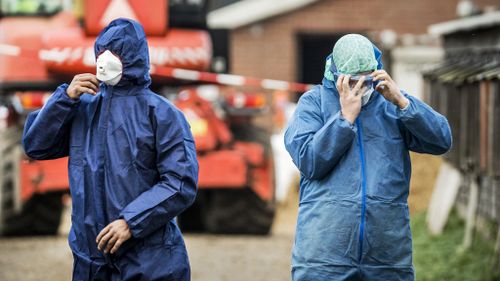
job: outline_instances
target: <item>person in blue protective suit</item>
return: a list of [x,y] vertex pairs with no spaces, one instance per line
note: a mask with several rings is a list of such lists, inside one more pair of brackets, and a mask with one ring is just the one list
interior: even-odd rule
[[295,242],[292,255],[292,277],[294,281],[332,280],[414,280],[414,270],[412,264],[412,243],[407,202],[411,170],[409,151],[442,155],[450,149],[452,140],[447,120],[423,102],[400,90],[388,73],[382,70],[381,53],[367,38],[356,34],[350,34],[343,37],[335,44],[332,55],[327,58],[327,65],[323,82],[303,95],[285,133],[285,146],[301,172],[300,189],[300,200]]
[[105,82],[100,84],[93,74],[76,75],[70,85],[61,85],[53,94],[42,109],[29,115],[27,119],[23,139],[24,150],[29,157],[40,160],[69,156],[69,179],[73,205],[71,230],[69,236],[69,242],[74,258],[73,280],[190,280],[190,269],[186,248],[175,218],[195,200],[198,170],[194,141],[188,124],[183,115],[175,106],[149,89],[150,82],[148,46],[143,28],[139,23],[126,19],[117,19],[112,22],[99,34],[94,47],[97,60],[97,78]]

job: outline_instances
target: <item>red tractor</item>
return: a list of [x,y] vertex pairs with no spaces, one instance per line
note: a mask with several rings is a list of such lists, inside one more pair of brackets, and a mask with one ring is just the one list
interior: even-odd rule
[[0,154],[0,234],[8,235],[55,234],[58,229],[63,208],[61,197],[69,192],[67,174],[67,159],[44,161],[32,161],[24,156],[20,143],[24,118],[30,110],[40,108],[57,85],[70,80],[76,73],[95,72],[95,61],[93,43],[99,31],[115,17],[128,17],[141,21],[149,40],[153,82],[152,89],[171,98],[185,114],[191,125],[197,146],[200,168],[198,197],[196,203],[179,218],[179,224],[184,230],[205,231],[216,233],[240,233],[265,234],[270,231],[275,211],[274,198],[274,171],[269,131],[254,125],[253,116],[265,120],[269,111],[268,102],[262,94],[242,93],[234,88],[215,86],[200,86],[200,82],[188,84],[161,74],[161,67],[173,67],[198,71],[213,70],[211,65],[217,65],[217,71],[226,71],[227,56],[218,54],[227,47],[215,45],[224,42],[224,32],[207,30],[205,23],[207,6],[206,1],[181,1],[149,0],[147,6],[141,0],[98,0],[76,1],[76,7],[80,6],[82,17],[68,11],[68,1],[0,0]]

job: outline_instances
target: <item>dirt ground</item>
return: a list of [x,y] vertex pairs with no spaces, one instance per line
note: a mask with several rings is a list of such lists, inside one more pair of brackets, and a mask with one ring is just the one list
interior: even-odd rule
[[[191,262],[193,281],[220,281],[231,280],[248,281],[290,280],[290,258],[294,235],[295,222],[297,213],[297,187],[293,187],[288,200],[279,207],[272,235],[263,237],[255,236],[223,236],[217,235],[189,234],[185,236],[187,246]],[[66,237],[69,227],[69,213],[66,211],[60,235],[56,237],[32,238],[34,237],[8,239],[0,238],[0,281],[40,281],[44,280],[61,281],[71,279],[72,257],[66,242]],[[441,159],[437,157],[424,155],[412,154],[413,164],[413,173],[411,185],[410,204],[412,213],[424,210],[428,204]]]

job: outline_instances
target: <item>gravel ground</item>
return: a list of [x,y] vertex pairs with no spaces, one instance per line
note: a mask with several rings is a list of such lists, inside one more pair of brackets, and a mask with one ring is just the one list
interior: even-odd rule
[[[247,281],[290,280],[290,256],[293,239],[297,202],[291,202],[279,208],[272,235],[263,237],[255,236],[229,236],[194,234],[185,235],[186,242],[190,257],[193,281],[217,281],[232,280]],[[66,241],[66,237],[69,226],[69,215],[66,211],[60,235],[56,237],[0,238],[0,281],[42,281],[46,280],[59,281],[71,280],[72,262],[72,256]]]

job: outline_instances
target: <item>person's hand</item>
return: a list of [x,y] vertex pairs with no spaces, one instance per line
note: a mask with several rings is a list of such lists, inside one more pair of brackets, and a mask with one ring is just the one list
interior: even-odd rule
[[71,99],[78,100],[82,94],[87,93],[92,95],[96,95],[99,87],[99,82],[94,74],[88,73],[80,74],[75,76],[68,87],[66,91],[67,94]]
[[362,103],[362,94],[360,90],[362,87],[365,80],[364,75],[351,90],[349,83],[350,75],[340,75],[337,81],[336,86],[340,96],[341,114],[346,120],[352,124],[354,124],[355,121],[360,112]]
[[106,254],[109,253],[114,254],[120,247],[123,243],[132,237],[132,234],[127,223],[124,219],[119,219],[112,222],[105,227],[99,234],[96,239],[96,243],[98,244],[98,250],[102,251]]
[[373,77],[373,81],[380,81],[376,87],[376,90],[383,95],[384,98],[397,106],[402,109],[406,107],[409,102],[407,98],[402,94],[399,88],[395,82],[385,70],[376,70],[370,75]]

